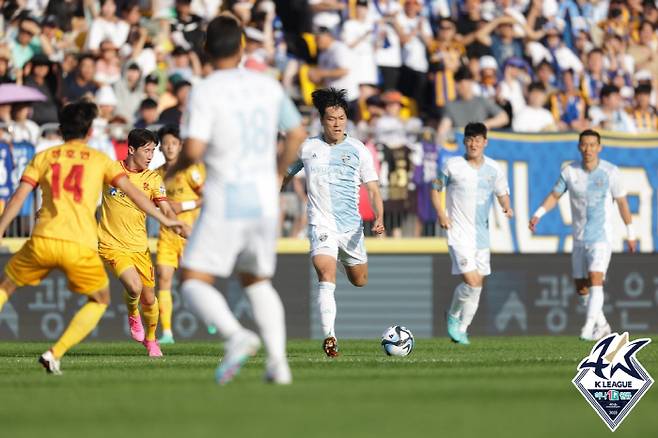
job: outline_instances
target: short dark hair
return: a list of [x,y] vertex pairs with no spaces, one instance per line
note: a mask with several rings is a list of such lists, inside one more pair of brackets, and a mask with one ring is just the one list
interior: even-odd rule
[[472,80],[473,76],[469,68],[465,66],[463,66],[458,69],[454,75],[454,78],[455,82],[459,82],[463,80]]
[[226,15],[220,15],[211,20],[208,25],[206,33],[205,50],[212,59],[219,59],[228,58],[236,54],[239,50],[242,44],[243,30],[239,22],[233,17]]
[[321,117],[323,117],[327,108],[337,106],[344,109],[346,116],[348,115],[348,106],[346,97],[347,93],[344,89],[339,90],[332,87],[331,88],[315,90],[312,94],[312,103],[319,112]]
[[161,144],[166,135],[171,135],[180,140],[181,140],[180,131],[179,127],[176,125],[170,124],[168,124],[163,126],[158,130],[157,135]]
[[528,87],[528,93],[530,93],[533,91],[537,91],[546,92],[546,88],[543,83],[539,82],[532,82]]
[[480,136],[487,138],[487,127],[484,123],[478,122],[470,122],[465,126],[464,131],[464,138]]
[[158,143],[158,139],[155,133],[147,129],[135,128],[130,131],[128,135],[128,145],[134,148],[142,147],[149,143],[154,143],[156,146]]
[[94,120],[98,114],[98,109],[95,103],[85,100],[80,100],[64,106],[59,117],[60,123],[60,131],[64,140],[67,141],[75,139],[81,139],[86,137]]
[[601,88],[600,95],[601,98],[607,97],[614,93],[619,93],[620,91],[618,87],[614,85],[608,84],[609,85],[605,85]]
[[94,55],[90,53],[86,52],[79,55],[78,54],[77,60],[78,64],[82,63],[85,59],[88,59],[95,63],[96,59]]
[[652,88],[651,84],[648,84],[644,83],[646,84],[641,84],[636,87],[635,90],[635,95],[642,94],[651,94],[652,90]]
[[158,107],[158,103],[153,99],[151,98],[147,98],[141,101],[139,109],[141,110],[148,109],[154,109]]
[[600,144],[600,134],[596,131],[592,129],[586,129],[579,134],[579,145],[582,141],[583,137],[589,136],[593,136],[597,138],[597,143]]

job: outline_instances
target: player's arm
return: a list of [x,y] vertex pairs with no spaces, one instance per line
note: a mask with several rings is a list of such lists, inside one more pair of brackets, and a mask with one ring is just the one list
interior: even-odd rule
[[512,218],[513,216],[513,211],[511,208],[510,194],[505,194],[497,196],[498,201],[503,211],[504,215],[508,218]]
[[443,169],[437,173],[437,177],[432,184],[433,190],[431,190],[431,201],[436,211],[441,228],[448,229],[451,227],[451,221],[447,214],[444,204],[445,197],[441,195],[445,188],[448,178],[446,174],[446,169]]
[[175,229],[178,233],[183,227],[183,223],[175,219],[170,218],[157,208],[155,204],[148,198],[136,187],[130,182],[127,176],[123,175],[114,182],[115,187],[119,189],[127,195],[142,211],[155,218],[164,226]]
[[4,237],[4,233],[11,222],[13,221],[20,211],[27,197],[32,193],[34,186],[26,181],[21,181],[18,187],[7,204],[5,209],[0,216],[0,238]]
[[279,113],[278,127],[281,132],[285,132],[285,137],[282,152],[279,157],[277,167],[279,178],[283,179],[289,167],[297,159],[299,150],[301,145],[308,135],[303,125],[301,116],[291,99],[284,94],[281,100],[281,105]]
[[292,163],[288,168],[282,179],[281,190],[282,191],[284,190],[286,185],[292,180],[297,173],[303,169],[303,160],[299,159]]
[[375,213],[375,220],[372,229],[376,234],[380,234],[384,233],[385,229],[383,222],[383,216],[384,212],[383,201],[379,188],[379,180],[374,180],[366,183],[366,187],[368,192],[370,203]]
[[539,222],[542,216],[554,208],[557,204],[562,194],[558,192],[553,191],[547,196],[539,208],[535,212],[531,218],[529,224],[529,229],[534,233],[536,229],[536,226]]
[[637,239],[635,231],[633,225],[632,221],[632,217],[626,196],[615,198],[615,200],[617,203],[618,209],[623,221],[626,226],[627,232],[627,239],[629,250],[632,254],[637,251]]

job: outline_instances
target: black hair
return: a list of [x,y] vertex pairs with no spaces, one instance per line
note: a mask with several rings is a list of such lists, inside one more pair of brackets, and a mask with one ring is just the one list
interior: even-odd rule
[[539,62],[535,68],[535,70],[539,70],[540,68],[548,66],[551,70],[554,70],[553,66],[551,63],[544,59],[540,63]]
[[312,94],[312,103],[319,112],[321,117],[323,117],[327,108],[339,106],[344,109],[346,116],[348,115],[348,106],[346,97],[347,93],[345,89],[338,90],[338,89],[331,87],[331,88],[315,90]]
[[642,94],[651,94],[652,90],[652,88],[651,84],[639,84],[635,89],[635,95]]
[[459,82],[463,80],[472,80],[473,76],[471,72],[468,67],[464,66],[463,66],[458,69],[454,75],[454,78],[455,82]]
[[81,54],[80,54],[77,59],[78,65],[84,60],[86,59],[90,59],[91,61],[95,63],[96,59],[94,55],[90,53],[86,52]]
[[602,55],[602,56],[604,55],[604,51],[600,48],[599,47],[595,47],[587,53],[587,55],[588,59],[590,55],[597,53]]
[[589,136],[593,136],[597,138],[597,143],[600,144],[600,135],[597,131],[590,129],[586,129],[579,134],[579,145],[582,141],[583,137]]
[[620,91],[618,87],[614,85],[608,84],[609,85],[605,85],[601,88],[600,95],[601,98],[608,97],[612,94],[615,93],[619,93]]
[[146,109],[153,109],[158,107],[158,103],[153,99],[151,98],[147,98],[141,101],[139,109],[141,110]]
[[163,141],[165,136],[167,135],[171,135],[178,139],[179,140],[181,140],[180,131],[178,125],[168,124],[163,126],[156,132],[161,144]]
[[189,81],[182,79],[178,81],[173,85],[173,93],[176,94],[178,93],[180,89],[187,86],[191,86],[191,84]]
[[470,122],[465,126],[464,131],[464,138],[480,136],[487,138],[487,128],[484,123],[478,122]]
[[233,17],[226,15],[220,15],[211,20],[208,25],[206,33],[205,50],[212,59],[221,59],[228,58],[236,54],[240,49],[242,42],[243,30],[239,22]]
[[86,137],[91,127],[93,120],[98,116],[98,109],[95,103],[85,100],[80,100],[64,106],[60,114],[60,131],[64,140],[67,141],[75,139],[82,139]]
[[135,128],[130,131],[128,135],[128,145],[134,148],[142,147],[150,143],[158,144],[158,139],[155,133],[147,129]]
[[537,91],[546,92],[546,88],[543,83],[539,82],[532,82],[528,87],[528,93],[530,93],[533,91]]

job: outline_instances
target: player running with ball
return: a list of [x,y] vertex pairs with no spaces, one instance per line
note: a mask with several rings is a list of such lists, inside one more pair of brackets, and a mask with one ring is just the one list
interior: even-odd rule
[[560,197],[569,190],[572,216],[573,248],[572,257],[572,266],[576,289],[587,305],[586,320],[580,335],[581,340],[594,341],[612,333],[603,311],[604,297],[603,284],[611,256],[612,248],[612,218],[614,201],[627,228],[628,247],[631,252],[636,252],[636,239],[632,224],[632,219],[619,169],[614,165],[599,158],[602,147],[599,133],[593,130],[585,130],[580,133],[578,146],[582,160],[573,162],[563,168],[556,185],[531,218],[529,228],[534,232],[542,216],[556,206]]
[[[464,144],[467,152],[462,156],[454,157],[446,161],[440,170],[432,192],[432,202],[438,214],[440,226],[447,231],[449,250],[452,261],[452,275],[462,275],[463,282],[456,287],[447,316],[447,332],[453,342],[464,345],[469,345],[467,330],[472,321],[477,310],[485,277],[491,273],[490,265],[489,216],[495,195],[507,218],[513,217],[513,212],[510,206],[509,188],[505,174],[497,163],[484,155],[484,150],[487,145],[487,127],[482,123],[468,123],[464,130]],[[445,209],[439,193],[446,189],[446,204]]]

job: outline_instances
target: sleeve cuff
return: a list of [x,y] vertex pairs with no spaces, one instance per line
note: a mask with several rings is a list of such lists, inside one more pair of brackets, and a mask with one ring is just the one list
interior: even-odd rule
[[23,175],[20,180],[21,182],[25,182],[29,184],[34,188],[35,188],[38,186],[38,182],[31,178],[25,175]]
[[159,203],[163,201],[168,201],[168,198],[166,197],[159,197],[157,198],[153,198],[153,202],[155,203]]

